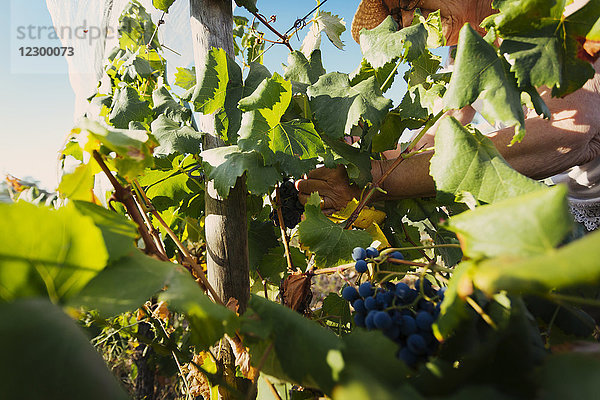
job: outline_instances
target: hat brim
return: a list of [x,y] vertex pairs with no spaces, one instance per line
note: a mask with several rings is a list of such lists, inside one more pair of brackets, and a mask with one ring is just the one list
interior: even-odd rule
[[351,31],[352,36],[355,41],[360,44],[360,31],[363,29],[372,29],[378,26],[389,14],[388,8],[383,4],[381,0],[361,0],[352,20]]

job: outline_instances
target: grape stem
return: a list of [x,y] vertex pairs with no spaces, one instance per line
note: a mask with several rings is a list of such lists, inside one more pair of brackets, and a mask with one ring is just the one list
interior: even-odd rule
[[190,265],[192,275],[198,279],[199,279],[202,284],[209,292],[213,298],[214,301],[219,304],[224,305],[223,301],[221,299],[206,277],[203,270],[196,262],[185,246],[181,242],[177,236],[160,215],[146,195],[140,185],[136,182],[141,195],[145,202],[144,207],[154,216],[174,242],[184,257],[186,262]]
[[491,318],[481,307],[476,301],[469,296],[468,295],[465,299],[468,304],[479,314],[484,321],[494,329],[497,330],[497,326]]
[[426,253],[423,248],[422,250],[417,247],[421,247],[416,244],[410,237],[404,223],[400,221],[401,226],[404,234],[407,241],[413,245],[413,249],[418,250],[427,260],[430,263],[431,259]]
[[406,265],[420,267],[426,267],[430,264],[428,263],[414,262],[412,261],[389,258],[388,257],[387,261],[393,264]]
[[137,180],[133,180],[133,188],[136,194],[137,198],[143,199],[143,203],[138,202],[138,206],[139,205],[146,225],[150,231],[151,234],[154,238],[155,243],[162,253],[166,255],[166,252],[160,238],[160,234],[158,230],[153,226],[147,214],[147,210],[145,208],[145,204],[148,204],[150,201],[147,197],[145,193],[141,188]]
[[335,267],[327,268],[320,269],[312,271],[311,274],[316,275],[334,273],[341,272],[353,267],[355,267],[353,263],[349,264],[346,264]]
[[279,43],[283,44],[288,48],[290,52],[294,51],[289,42],[289,36],[282,34],[278,31],[267,21],[265,17],[258,13],[254,11],[248,10],[249,12],[279,38],[280,40],[272,43]]
[[563,302],[578,304],[591,306],[596,307],[600,307],[600,300],[592,299],[588,299],[580,297],[567,295],[556,293],[549,293],[544,296],[548,299],[559,304]]
[[261,280],[261,281],[263,285],[264,295],[266,299],[269,299],[268,293],[266,280],[264,279],[258,270],[258,268],[257,267],[256,272],[257,274]]
[[407,247],[403,247],[390,249],[386,249],[386,251],[392,252],[398,250],[398,251],[409,250],[433,249],[438,248],[460,248],[460,244],[455,244],[449,243],[451,244],[426,245],[420,246]]
[[368,190],[346,222],[344,229],[350,229],[362,210],[369,202],[377,190],[382,190],[383,183],[387,178],[405,159],[410,157],[417,152],[412,152],[415,146],[428,130],[437,122],[444,112],[443,110],[428,120],[419,134],[413,139],[409,145],[386,171],[382,175],[375,183],[370,186]]
[[288,270],[290,273],[294,272],[294,268],[289,247],[288,238],[285,229],[284,221],[282,211],[282,205],[280,193],[280,186],[281,185],[277,184],[275,189],[276,197],[276,211],[278,219],[281,235],[282,240],[284,247],[286,258]]
[[282,399],[272,382],[266,377],[263,377],[263,379],[267,384],[268,385],[271,392],[276,399],[277,400],[282,400]]
[[154,255],[164,261],[168,261],[168,256],[159,249],[154,240],[147,227],[130,188],[122,185],[111,172],[104,161],[102,157],[96,149],[92,153],[93,158],[94,158],[111,183],[114,189],[114,199],[123,204],[132,220],[136,223],[137,227],[145,246],[145,254]]

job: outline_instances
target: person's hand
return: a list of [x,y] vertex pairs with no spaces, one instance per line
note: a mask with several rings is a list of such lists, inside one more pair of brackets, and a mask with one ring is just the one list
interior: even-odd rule
[[309,173],[307,178],[296,181],[296,187],[299,192],[298,196],[301,203],[306,204],[311,193],[318,192],[322,200],[321,207],[324,213],[330,214],[345,207],[349,201],[360,196],[360,189],[355,185],[351,185],[345,168],[340,165],[335,169],[331,169],[323,167],[315,169]]

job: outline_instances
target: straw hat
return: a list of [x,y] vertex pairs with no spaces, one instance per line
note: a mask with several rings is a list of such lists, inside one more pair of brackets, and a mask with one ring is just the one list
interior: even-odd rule
[[390,14],[390,10],[384,2],[383,0],[361,0],[353,19],[351,26],[351,33],[354,40],[358,43],[360,43],[360,30],[364,28],[367,29],[372,29],[376,27]]
[[360,30],[364,28],[367,29],[372,29],[378,26],[387,16],[392,15],[402,29],[402,12],[412,12],[423,0],[361,0],[353,19],[351,29],[353,39],[360,44]]

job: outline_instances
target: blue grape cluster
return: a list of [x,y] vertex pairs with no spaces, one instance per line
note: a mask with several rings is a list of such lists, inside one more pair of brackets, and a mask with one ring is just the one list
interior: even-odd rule
[[412,368],[436,352],[439,345],[432,332],[432,325],[440,313],[440,305],[444,296],[444,289],[435,290],[430,282],[424,278],[422,285],[423,292],[431,301],[420,295],[421,282],[417,279],[414,290],[403,282],[395,283],[387,282],[377,289],[369,282],[364,282],[357,289],[351,286],[345,287],[342,291],[342,297],[351,303],[354,310],[353,316],[356,326],[363,327],[369,330],[380,330],[389,338],[399,344],[400,348],[396,356]]
[[[373,247],[367,247],[366,249],[361,247],[357,247],[353,249],[352,256],[353,260],[355,260],[355,268],[358,273],[363,273],[367,272],[367,259],[371,259],[380,255],[377,249]],[[395,251],[387,255],[388,258],[392,258],[401,260],[405,258],[400,251]]]

